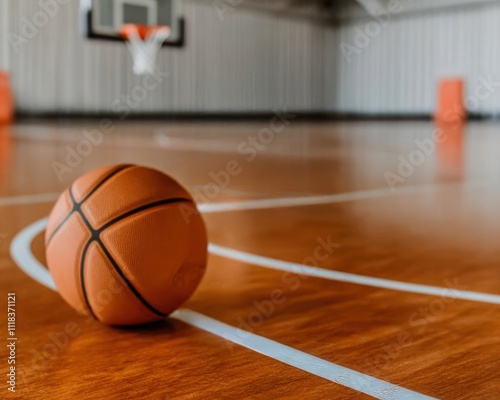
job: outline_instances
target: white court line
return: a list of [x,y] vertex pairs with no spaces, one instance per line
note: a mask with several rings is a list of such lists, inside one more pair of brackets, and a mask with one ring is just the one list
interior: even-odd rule
[[[369,395],[382,400],[422,400],[435,398],[421,394],[353,370],[338,365],[277,342],[223,323],[199,313],[185,309],[180,309],[173,313],[171,317],[240,345],[263,355],[338,384]],[[56,290],[54,282],[48,271],[33,255],[31,251],[31,244],[34,238],[45,229],[48,219],[42,219],[22,230],[14,239],[11,245],[11,255],[21,269],[35,280],[52,290]]]
[[327,195],[297,197],[264,199],[244,201],[200,204],[198,207],[203,214],[234,211],[263,209],[317,205],[339,203],[343,202],[364,200],[382,197],[416,194],[421,194],[434,192],[438,189],[453,186],[467,186],[484,184],[485,182],[479,181],[465,185],[462,183],[449,183],[438,185],[434,184],[430,184],[400,187],[392,191],[388,188],[361,191]]
[[[205,213],[226,212],[238,210],[263,209],[268,208],[288,207],[314,205],[344,202],[358,200],[394,195],[399,195],[415,193],[420,193],[425,186],[408,186],[410,187],[400,188],[393,193],[390,189],[383,189],[328,195],[312,196],[281,198],[264,199],[236,202],[230,202],[199,204],[198,208],[201,212]],[[46,203],[54,201],[60,196],[60,193],[50,193],[46,194],[25,195],[0,198],[0,207],[17,205],[41,203]]]
[[54,201],[59,197],[61,193],[49,193],[45,194],[25,195],[18,196],[6,197],[0,198],[0,207],[27,204],[42,203],[46,203]]
[[34,238],[46,228],[48,220],[48,218],[44,218],[25,228],[14,238],[11,244],[10,251],[12,258],[25,273],[36,281],[53,290],[57,289],[48,269],[41,265],[31,252],[31,244]]
[[[280,198],[264,199],[236,202],[230,202],[199,204],[198,209],[203,213],[230,212],[228,211],[289,207],[328,204],[359,200],[395,195],[402,195],[416,193],[421,193],[430,189],[436,189],[435,185],[424,185],[420,186],[411,186],[400,188],[393,192],[389,189],[380,189],[347,193],[340,194],[298,197]],[[60,193],[50,193],[46,194],[25,195],[0,198],[0,207],[7,206],[40,203],[46,203],[54,201],[60,196]]]
[[[495,181],[476,181],[468,183],[456,182],[458,183],[428,184],[409,186],[404,186],[397,188],[393,191],[388,188],[360,191],[336,194],[311,196],[279,198],[263,199],[244,201],[199,204],[198,208],[203,214],[246,210],[291,207],[315,205],[330,204],[352,201],[356,201],[382,197],[416,194],[430,193],[440,189],[456,186],[463,186],[467,187],[494,183]],[[25,195],[0,198],[0,207],[5,206],[40,203],[44,203],[54,201],[60,196],[60,193],[49,193],[45,194]]]
[[210,253],[223,257],[249,264],[282,271],[290,272],[297,274],[343,282],[386,289],[455,299],[466,300],[495,304],[500,304],[500,295],[489,294],[455,289],[403,282],[399,281],[341,272],[274,259],[256,255],[212,244],[210,244],[209,249]]
[[170,315],[174,318],[223,338],[232,342],[289,365],[341,385],[369,395],[378,399],[391,400],[434,399],[435,398],[426,396],[356,371],[346,368],[280,343],[234,327],[193,311],[185,309],[181,309]]

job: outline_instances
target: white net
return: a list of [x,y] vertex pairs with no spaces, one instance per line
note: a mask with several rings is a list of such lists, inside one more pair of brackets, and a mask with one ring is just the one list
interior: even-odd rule
[[139,31],[139,27],[132,25],[126,26],[127,40],[127,45],[133,59],[133,72],[138,75],[142,75],[151,74],[155,72],[157,64],[157,59],[159,51],[165,41],[170,35],[171,29],[166,26],[152,28],[145,34]]

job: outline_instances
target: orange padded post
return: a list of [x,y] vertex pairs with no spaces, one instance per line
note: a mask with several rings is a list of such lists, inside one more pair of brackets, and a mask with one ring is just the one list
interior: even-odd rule
[[14,106],[12,93],[11,89],[10,80],[8,73],[0,71],[0,124],[10,123],[13,119],[14,113]]
[[440,81],[438,89],[438,103],[435,117],[439,122],[450,123],[462,121],[466,119],[466,113],[464,105],[464,83],[462,79],[458,78],[452,78],[450,79],[444,79]]

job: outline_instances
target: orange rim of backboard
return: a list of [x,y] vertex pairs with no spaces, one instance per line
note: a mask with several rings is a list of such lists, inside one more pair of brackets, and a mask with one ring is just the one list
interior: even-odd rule
[[128,40],[132,34],[137,33],[142,40],[146,40],[149,35],[162,31],[166,33],[166,34],[170,34],[171,30],[170,26],[162,25],[153,25],[131,24],[124,24],[120,30],[120,34],[124,39]]

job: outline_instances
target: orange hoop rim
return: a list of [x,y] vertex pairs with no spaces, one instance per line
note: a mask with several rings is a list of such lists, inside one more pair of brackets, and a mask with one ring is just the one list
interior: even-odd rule
[[154,25],[132,24],[126,24],[122,26],[119,32],[122,37],[126,40],[128,40],[132,34],[137,33],[139,37],[143,40],[147,39],[150,35],[159,32],[164,32],[170,35],[171,29],[168,25]]

